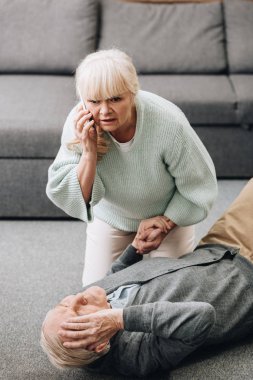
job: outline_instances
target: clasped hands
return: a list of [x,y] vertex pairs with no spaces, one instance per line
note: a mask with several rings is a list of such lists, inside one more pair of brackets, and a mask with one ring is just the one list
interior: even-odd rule
[[140,224],[136,235],[132,245],[137,249],[137,253],[146,254],[153,250],[157,249],[160,245],[163,240],[167,235],[176,225],[173,221],[164,216],[159,216],[144,220]]

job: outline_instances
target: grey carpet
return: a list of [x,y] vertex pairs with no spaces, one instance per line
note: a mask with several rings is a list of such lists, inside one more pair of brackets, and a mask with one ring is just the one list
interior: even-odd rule
[[[57,301],[68,294],[74,293],[80,290],[81,278],[85,240],[85,224],[75,221],[0,221],[0,289],[1,293],[0,306],[0,380],[51,380],[66,379],[81,380],[116,379],[112,376],[94,375],[82,370],[74,370],[63,372],[53,368],[46,358],[39,345],[40,327],[46,313]],[[216,347],[198,351],[184,361],[179,368],[175,369],[170,374],[162,373],[152,375],[149,379],[179,380],[184,379],[251,379],[253,372],[253,339],[249,337],[247,341],[233,345]],[[219,181],[219,197],[208,219],[197,226],[197,241],[208,230],[213,221],[217,218],[236,196],[246,181]],[[116,377],[121,380],[126,377]]]

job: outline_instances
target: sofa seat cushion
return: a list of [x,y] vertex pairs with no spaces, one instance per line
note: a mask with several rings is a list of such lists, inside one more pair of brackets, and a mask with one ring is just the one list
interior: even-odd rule
[[20,158],[16,159],[7,159],[0,159],[0,171],[1,185],[0,194],[1,198],[0,215],[1,218],[18,217],[53,217],[66,216],[66,214],[52,203],[47,196],[45,191],[48,177],[48,169],[53,160],[51,159],[24,159]]
[[226,76],[217,76],[211,75],[207,76],[199,75],[143,75],[138,78],[140,78],[141,89],[153,92],[171,101],[181,108],[189,120],[191,124],[198,125],[225,125],[238,124],[236,112],[236,97],[232,86],[229,80]]
[[241,124],[249,124],[253,125],[253,75],[230,75],[230,79],[234,87],[236,93],[237,99],[237,107],[238,117]]
[[132,57],[138,73],[220,73],[226,70],[222,7],[220,2],[215,2],[199,4],[153,4],[129,3],[116,0],[102,0],[101,27],[99,49],[106,49],[115,46],[125,51]]
[[230,73],[253,73],[253,0],[224,0],[224,6],[225,22],[227,41],[228,65]]
[[253,131],[243,129],[243,128],[231,126],[209,126],[203,127],[193,126],[196,132],[206,147],[213,160],[218,178],[248,178],[252,177],[253,159]]
[[14,73],[20,73],[24,72],[35,73],[66,73],[71,74],[83,57],[95,49],[96,41],[97,17],[97,2],[93,0],[42,0],[38,1],[24,0],[0,0],[0,72],[5,73],[9,72]]
[[60,138],[65,120],[70,110],[74,105],[76,101],[74,86],[74,80],[72,76],[20,75],[0,75],[0,157],[46,158],[47,157],[51,158],[55,156],[60,146]]

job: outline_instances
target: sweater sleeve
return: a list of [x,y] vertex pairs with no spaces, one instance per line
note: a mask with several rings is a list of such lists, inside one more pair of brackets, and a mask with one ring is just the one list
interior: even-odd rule
[[165,161],[168,167],[170,174],[174,177],[176,190],[165,211],[164,214],[180,226],[185,226],[195,224],[206,218],[217,196],[217,180],[214,165],[210,156],[200,139],[185,118],[185,120],[177,125],[177,132],[173,144],[173,152],[166,152],[165,157]]
[[83,197],[77,174],[77,168],[82,152],[80,145],[76,145],[74,150],[70,150],[67,146],[68,143],[75,139],[73,118],[75,114],[75,109],[74,107],[68,116],[64,126],[61,141],[61,147],[54,161],[48,171],[48,181],[46,189],[46,193],[48,197],[57,207],[61,208],[64,212],[73,217],[88,222],[93,220],[93,208],[101,199],[104,195],[105,190],[101,179],[96,172],[96,174],[93,186],[91,199],[89,204],[87,206]]

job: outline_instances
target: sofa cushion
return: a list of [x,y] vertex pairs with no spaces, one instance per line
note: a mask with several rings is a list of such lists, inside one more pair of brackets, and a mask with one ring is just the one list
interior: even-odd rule
[[16,72],[20,73],[24,72],[51,73],[72,73],[82,58],[95,49],[97,21],[97,3],[93,0],[42,0],[38,1],[24,0],[0,0],[0,72]]
[[230,73],[253,73],[253,1],[245,0],[224,0],[225,19],[227,42],[228,65]]
[[[219,127],[215,126],[200,127],[194,126],[195,131],[199,136],[201,140],[207,148],[211,156],[215,166],[217,178],[248,178],[252,177],[253,159],[253,131],[245,130],[243,128],[231,126]],[[216,379],[212,377],[209,379]]]
[[101,36],[98,48],[103,49],[113,47],[117,47],[127,52],[133,59],[139,73],[220,73],[226,69],[226,61],[225,57],[222,8],[220,2],[215,2],[200,4],[157,4],[127,3],[115,0],[103,0],[102,4],[101,27]]
[[69,112],[76,102],[73,77],[63,76],[29,75],[1,75],[0,78],[0,151],[0,157],[47,158],[51,158],[55,156],[60,146],[60,139],[64,122]]
[[218,1],[216,0],[120,0],[122,1],[139,3],[143,2],[144,3],[202,3],[209,2],[207,3],[214,1]]
[[236,112],[236,96],[229,80],[226,76],[208,75],[210,76],[198,75],[143,75],[138,78],[140,78],[141,89],[153,92],[171,101],[181,108],[189,120],[191,124],[198,125],[225,125],[238,124]]
[[48,169],[53,160],[51,159],[7,159],[0,159],[0,174],[1,182],[0,195],[1,199],[0,214],[0,218],[17,217],[53,217],[66,216],[66,214],[54,205],[48,198],[45,190],[47,182],[48,173]]
[[[230,75],[230,80],[231,80],[236,93],[237,99],[237,109],[239,121],[242,124],[249,124],[253,125],[253,75]],[[253,156],[253,151],[252,154]]]

